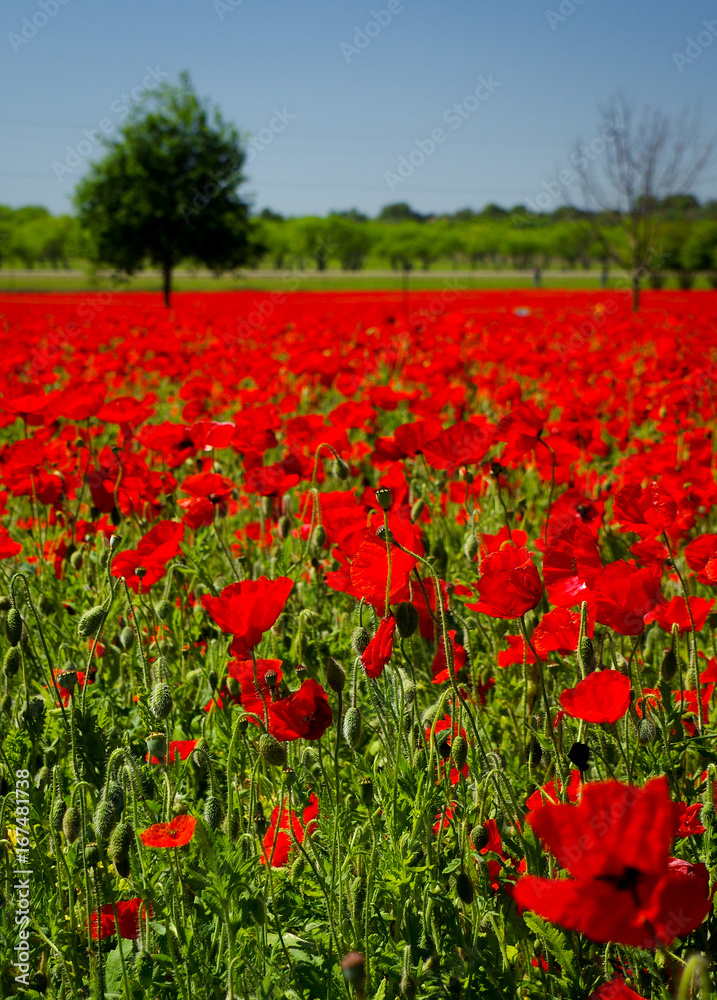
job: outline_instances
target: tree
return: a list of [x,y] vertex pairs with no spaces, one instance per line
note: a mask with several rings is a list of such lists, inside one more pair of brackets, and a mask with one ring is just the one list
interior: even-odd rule
[[148,261],[162,271],[165,306],[170,304],[172,270],[184,259],[203,264],[218,273],[246,262],[252,251],[247,205],[235,193],[244,178],[242,172],[245,155],[237,129],[225,123],[219,112],[197,97],[187,74],[182,74],[179,85],[162,84],[139,105],[115,141],[108,141],[108,155],[90,167],[89,175],[79,183],[74,196],[81,224],[89,231],[96,261],[131,275]]
[[[601,112],[602,122],[599,132],[589,145],[579,145],[570,158],[579,176],[586,210],[596,238],[608,257],[630,273],[633,309],[638,310],[641,279],[662,266],[661,243],[666,217],[675,207],[674,197],[689,191],[712,159],[715,141],[701,141],[698,112],[689,110],[674,119],[648,104],[638,115],[623,95],[617,94]],[[619,226],[626,235],[626,247],[622,247],[609,233]]]

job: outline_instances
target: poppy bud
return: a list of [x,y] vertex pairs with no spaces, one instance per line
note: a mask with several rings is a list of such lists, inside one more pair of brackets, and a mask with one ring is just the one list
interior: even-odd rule
[[368,631],[362,626],[360,625],[353,629],[351,640],[351,645],[353,650],[357,656],[361,656],[368,646],[370,641],[370,637]]
[[580,660],[583,666],[584,673],[587,675],[595,670],[597,666],[593,643],[589,636],[586,635],[580,640],[579,653]]
[[21,656],[20,649],[16,646],[11,646],[6,653],[3,662],[3,670],[5,677],[9,679],[16,675],[21,665]]
[[270,496],[262,496],[261,501],[261,509],[263,517],[267,518],[272,516],[273,510],[273,498]]
[[396,622],[396,628],[401,638],[410,638],[416,631],[419,624],[419,615],[415,606],[410,602],[402,602],[396,606],[394,614]]
[[22,628],[23,624],[21,616],[17,608],[13,607],[8,611],[6,622],[6,632],[8,640],[12,647],[16,647],[20,641],[22,634]]
[[223,816],[223,810],[220,800],[215,796],[209,796],[206,801],[203,813],[204,820],[209,829],[214,830],[220,826]]
[[62,829],[64,813],[65,813],[65,804],[62,799],[58,798],[52,807],[50,817],[51,827],[54,832],[60,832]]
[[463,545],[463,552],[466,558],[469,562],[473,562],[478,554],[479,547],[477,539],[473,531],[466,534]]
[[393,498],[390,489],[384,486],[380,486],[375,492],[376,501],[381,509],[385,511],[389,511],[393,503]]
[[283,515],[278,519],[277,530],[279,538],[283,540],[289,537],[292,529],[292,523],[291,518],[287,515]]
[[173,700],[169,686],[165,682],[161,682],[156,683],[151,693],[150,700],[150,710],[157,719],[162,720],[167,718],[171,712],[173,707]]
[[96,842],[91,842],[86,845],[84,852],[85,861],[88,867],[95,867],[100,862],[100,853],[99,848]]
[[645,745],[650,743],[655,739],[656,733],[656,727],[654,722],[649,718],[646,717],[641,719],[638,726],[638,739],[639,743]]
[[155,607],[155,612],[159,620],[163,622],[167,620],[170,616],[172,611],[172,606],[168,600],[160,600]]
[[262,926],[264,925],[266,917],[266,906],[262,898],[256,896],[248,898],[247,902],[247,907],[253,920],[257,925]]
[[294,885],[301,882],[303,878],[306,866],[305,858],[299,854],[294,861],[291,868],[291,880]]
[[106,840],[109,836],[115,824],[115,818],[113,809],[105,802],[100,802],[95,811],[93,819],[93,825],[95,834],[99,840]]
[[227,689],[230,695],[235,698],[239,698],[241,693],[241,688],[239,682],[232,676],[227,677]]
[[162,761],[164,760],[166,753],[166,737],[164,733],[159,732],[149,733],[146,739],[147,748],[150,755]]
[[487,847],[490,837],[489,831],[485,825],[479,825],[474,827],[470,835],[470,840],[472,843],[475,851],[480,851],[486,847]]
[[461,901],[467,905],[469,905],[473,902],[475,895],[474,887],[472,881],[468,875],[463,871],[457,876],[456,883],[456,894]]
[[85,612],[80,618],[77,627],[78,634],[82,637],[94,637],[100,629],[106,617],[106,611],[102,606],[97,606]]
[[120,644],[123,650],[128,651],[133,647],[135,640],[135,633],[131,626],[127,625],[120,631],[119,640]]
[[590,750],[588,746],[581,742],[575,741],[568,752],[568,759],[580,770],[581,774],[587,770],[589,766]]
[[104,799],[113,811],[114,815],[117,817],[122,813],[125,803],[125,797],[123,787],[114,781],[109,787]]
[[690,668],[687,672],[684,679],[684,683],[686,691],[695,691],[697,682],[696,677],[696,672],[694,668]]
[[359,709],[353,705],[347,711],[344,717],[343,728],[343,734],[347,744],[352,750],[356,750],[360,744],[362,733],[362,721]]
[[412,1000],[416,997],[418,990],[418,984],[414,975],[407,969],[403,973],[399,985],[399,989],[402,996],[406,998],[406,1000]]
[[671,648],[665,652],[660,669],[660,676],[662,680],[668,683],[673,679],[678,667],[676,654],[674,650]]
[[286,751],[283,745],[271,735],[267,734],[263,734],[259,741],[259,754],[265,762],[272,766],[285,766],[286,762]]
[[81,815],[79,809],[74,806],[70,806],[64,813],[62,824],[62,831],[68,843],[72,843],[76,840],[80,833],[81,827]]
[[450,730],[443,730],[435,731],[435,743],[440,756],[443,760],[447,760],[450,756],[451,753],[449,740],[451,735]]
[[131,848],[134,834],[133,826],[129,821],[125,820],[117,824],[112,832],[109,840],[108,851],[116,866],[118,860],[128,856]]
[[425,502],[422,498],[418,498],[412,505],[410,513],[410,519],[412,523],[415,523],[420,517],[425,507]]
[[337,693],[343,691],[345,685],[346,677],[345,670],[335,658],[329,657],[326,664],[326,676],[327,682],[331,689]]
[[131,868],[129,855],[113,859],[113,864],[117,875],[121,878],[129,878]]
[[301,763],[305,778],[309,782],[314,776],[313,772],[318,759],[316,754],[312,747],[306,747],[303,754]]
[[372,804],[374,796],[374,789],[373,784],[370,778],[362,778],[359,783],[359,787],[363,804],[368,807]]
[[451,752],[455,766],[460,771],[464,766],[466,764],[468,752],[468,744],[464,737],[459,735],[452,743]]
[[315,549],[320,549],[324,546],[326,539],[326,531],[323,525],[320,524],[315,526],[312,533],[312,544]]
[[333,472],[335,477],[341,481],[345,481],[349,478],[350,472],[349,466],[344,460],[339,457],[337,457],[333,465]]

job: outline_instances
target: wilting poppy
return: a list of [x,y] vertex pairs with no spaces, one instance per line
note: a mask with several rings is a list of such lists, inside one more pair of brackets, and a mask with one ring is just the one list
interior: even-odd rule
[[670,798],[667,780],[665,776],[653,779],[642,789],[613,781],[584,784],[580,805],[544,805],[528,814],[527,821],[572,878],[547,879],[529,875],[518,882],[513,893],[518,905],[570,930],[579,931],[594,941],[619,943],[640,948],[668,947],[676,936],[683,936],[698,927],[711,908],[707,870],[703,864],[694,865],[669,857],[669,850],[680,822]]
[[263,576],[255,580],[244,580],[225,587],[217,597],[205,595],[202,602],[208,613],[224,632],[233,634],[232,651],[236,657],[249,656],[250,652],[261,640],[264,633],[274,625],[285,604],[294,582],[285,576],[270,580]]
[[396,626],[396,619],[390,615],[380,621],[378,629],[361,656],[362,663],[366,670],[367,676],[374,679],[380,676],[392,655],[393,647],[393,639]]
[[594,723],[614,723],[625,715],[630,706],[631,684],[627,676],[615,670],[603,670],[590,673],[573,688],[565,689],[560,696],[560,704],[571,717]]
[[169,823],[156,823],[140,833],[141,840],[146,847],[159,848],[177,848],[188,844],[193,837],[197,819],[189,815],[178,815]]

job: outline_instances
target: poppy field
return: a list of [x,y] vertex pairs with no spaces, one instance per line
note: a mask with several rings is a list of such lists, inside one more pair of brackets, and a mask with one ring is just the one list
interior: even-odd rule
[[127,294],[0,296],[0,842],[0,996],[137,1000],[390,1000],[394,998],[554,998],[605,1000],[710,997],[714,988],[717,742],[717,487],[713,438],[717,408],[717,293],[645,293],[637,315],[624,292],[458,292],[178,294],[170,312],[153,295]]

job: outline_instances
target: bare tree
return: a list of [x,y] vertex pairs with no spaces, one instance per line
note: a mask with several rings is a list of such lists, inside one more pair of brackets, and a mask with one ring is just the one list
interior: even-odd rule
[[660,242],[667,206],[664,202],[672,195],[689,192],[712,159],[715,151],[715,140],[701,140],[698,108],[687,110],[674,118],[647,104],[638,114],[625,96],[619,93],[601,110],[602,130],[589,146],[579,145],[570,158],[579,176],[583,200],[594,235],[607,257],[630,274],[633,310],[638,310],[641,279],[660,268],[662,259]]

